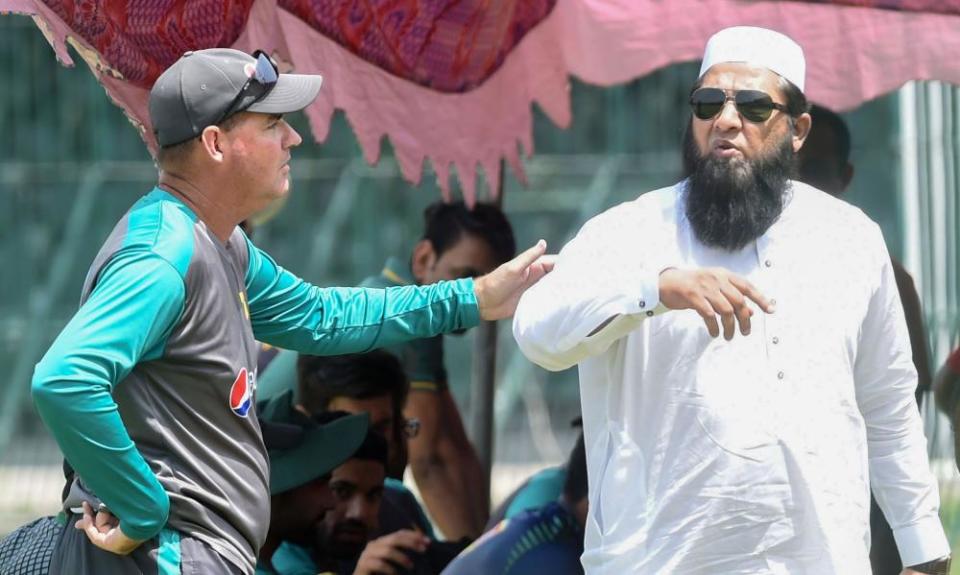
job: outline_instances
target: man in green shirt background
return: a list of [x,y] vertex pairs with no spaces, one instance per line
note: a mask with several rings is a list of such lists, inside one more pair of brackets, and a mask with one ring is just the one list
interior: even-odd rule
[[[420,421],[419,431],[408,443],[409,453],[391,458],[390,475],[399,479],[408,460],[420,494],[435,524],[447,539],[475,538],[481,533],[489,515],[489,490],[478,457],[466,434],[461,416],[448,386],[448,376],[443,357],[443,336],[435,336],[385,348],[399,357],[410,381],[410,389],[404,414],[407,419]],[[407,261],[393,257],[388,259],[380,273],[363,281],[363,287],[391,287],[429,284],[443,280],[455,280],[482,276],[513,257],[516,249],[513,231],[507,218],[499,208],[491,204],[479,203],[471,209],[461,202],[446,203],[437,202],[424,209],[424,235],[414,246]],[[272,360],[260,378],[260,391],[265,397],[296,386],[296,353],[282,351]]]

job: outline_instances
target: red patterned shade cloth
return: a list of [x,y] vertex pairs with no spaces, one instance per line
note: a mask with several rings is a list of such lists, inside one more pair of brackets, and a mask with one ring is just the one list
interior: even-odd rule
[[114,100],[140,128],[148,145],[154,147],[146,106],[149,87],[160,72],[185,50],[226,45],[249,52],[261,48],[273,54],[287,70],[325,75],[324,88],[306,112],[316,140],[325,140],[333,111],[343,109],[369,163],[377,162],[384,137],[390,139],[402,174],[413,183],[419,182],[426,159],[432,162],[441,190],[448,197],[450,170],[455,167],[467,202],[474,201],[476,173],[482,166],[491,187],[498,181],[503,159],[523,182],[522,152],[533,154],[531,103],[535,102],[552,121],[563,128],[570,124],[569,76],[605,86],[629,81],[672,63],[700,59],[707,37],[732,24],[765,26],[788,34],[803,47],[807,61],[806,93],[811,100],[838,110],[849,109],[918,78],[960,83],[960,60],[949,55],[960,53],[960,0],[517,0],[0,0],[0,10],[31,14],[66,66],[73,63],[66,43],[73,44]]
[[940,14],[960,15],[960,1],[956,0],[793,0],[812,3],[830,4],[910,12]]
[[[557,0],[281,0],[277,5],[354,54],[394,75],[441,92],[458,92],[473,89],[494,73],[525,34],[548,15]],[[249,17],[254,0],[143,0],[130,2],[123,0],[43,0],[43,4],[100,55],[104,62],[133,84],[148,89],[163,70],[187,50],[232,46],[242,34]]]
[[361,58],[392,74],[441,92],[463,92],[477,87],[500,67],[508,55],[528,32],[548,15],[557,0],[387,0],[358,2],[354,0],[280,0],[277,5]]
[[240,35],[247,22],[253,0],[225,0],[203,1],[170,0],[164,1],[85,0],[44,0],[43,4],[88,45],[99,54],[105,64],[116,70],[130,83],[148,89],[164,69],[174,62],[183,52],[200,47],[231,46]]

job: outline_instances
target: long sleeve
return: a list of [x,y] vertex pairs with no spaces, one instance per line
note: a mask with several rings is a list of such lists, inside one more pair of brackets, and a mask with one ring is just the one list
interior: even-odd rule
[[921,418],[916,407],[914,395],[917,384],[917,373],[912,361],[909,336],[892,268],[881,238],[878,238],[883,254],[878,256],[882,268],[878,287],[871,297],[867,314],[862,327],[854,369],[857,402],[866,423],[870,476],[873,492],[891,527],[904,565],[915,565],[947,555],[950,551],[938,514],[939,500],[936,481],[929,467]]
[[131,538],[148,539],[156,534],[166,522],[169,511],[168,496],[127,433],[111,393],[139,361],[162,356],[164,342],[183,311],[185,289],[182,276],[163,259],[148,253],[118,253],[102,272],[96,287],[36,367],[32,383],[32,395],[40,416],[51,431],[68,461],[82,479],[85,486],[93,491],[119,519],[122,531]]
[[568,368],[588,357],[602,353],[614,342],[638,327],[643,320],[665,310],[659,303],[659,274],[671,262],[663,223],[642,217],[640,209],[633,203],[609,211],[589,221],[561,251],[553,271],[532,287],[522,296],[513,321],[514,335],[523,353],[532,361],[546,369],[556,371]]
[[354,353],[476,326],[479,322],[479,313],[472,279],[441,282],[425,286],[407,286],[383,288],[320,288],[304,281],[280,267],[267,255],[248,242],[249,261],[246,279],[251,321],[257,339],[275,346],[317,355]]

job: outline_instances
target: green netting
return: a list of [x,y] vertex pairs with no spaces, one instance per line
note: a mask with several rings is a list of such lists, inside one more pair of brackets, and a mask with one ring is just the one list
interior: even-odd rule
[[[0,363],[9,367],[0,382],[0,508],[0,533],[55,508],[59,493],[59,454],[34,414],[27,391],[31,368],[75,308],[86,267],[117,218],[152,185],[156,173],[138,135],[85,68],[64,69],[30,19],[5,15],[0,18],[0,69],[8,80],[0,94],[0,265]],[[536,157],[527,163],[529,188],[506,176],[504,207],[513,220],[521,246],[542,237],[558,248],[585,218],[637,194],[676,181],[680,172],[680,142],[688,111],[683,106],[696,64],[674,66],[627,85],[604,89],[573,82],[573,126],[560,131],[538,113],[535,125]],[[957,232],[958,99],[955,88],[922,85],[916,100],[907,106],[895,95],[875,100],[846,115],[853,133],[853,160],[858,170],[848,198],[881,224],[892,254],[914,262],[930,329],[932,360],[939,366],[951,344],[956,344],[958,323]],[[402,180],[386,143],[382,162],[374,168],[365,164],[346,121],[337,116],[324,146],[308,141],[295,153],[292,196],[279,215],[256,231],[255,240],[285,266],[320,284],[351,284],[376,271],[388,254],[404,257],[419,235],[421,209],[440,195],[430,172],[416,189]],[[512,463],[562,460],[571,441],[570,420],[579,410],[575,371],[551,374],[535,369],[517,354],[506,325],[501,325],[496,459],[504,469]],[[943,483],[944,519],[956,540],[960,539],[960,493],[947,426],[928,408],[925,413],[935,467]],[[449,342],[449,366],[469,366],[472,346],[470,335]],[[469,369],[452,369],[451,387],[460,404],[467,408]],[[900,126],[906,110],[918,127],[917,149],[904,150]],[[908,155],[916,160],[915,190],[901,171]],[[916,221],[905,221],[905,202],[917,205]],[[292,120],[303,133],[310,132],[301,116]]]

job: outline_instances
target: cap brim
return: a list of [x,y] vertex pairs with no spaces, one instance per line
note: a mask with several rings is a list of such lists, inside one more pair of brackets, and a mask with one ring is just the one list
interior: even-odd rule
[[302,110],[314,101],[318,94],[322,84],[322,76],[318,75],[286,74],[281,74],[276,84],[265,97],[247,108],[247,111],[270,114],[284,114]]
[[311,482],[329,473],[346,461],[355,453],[366,437],[368,426],[368,417],[366,413],[341,417],[326,424],[308,429],[299,445],[292,449],[270,453],[270,489],[271,495],[282,493]]

